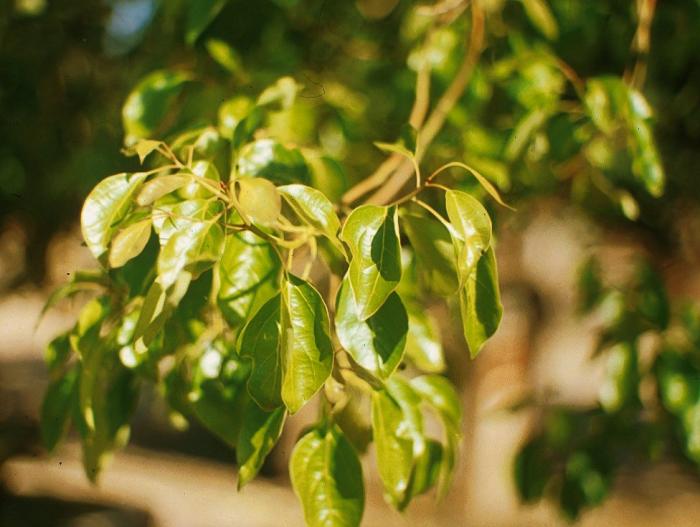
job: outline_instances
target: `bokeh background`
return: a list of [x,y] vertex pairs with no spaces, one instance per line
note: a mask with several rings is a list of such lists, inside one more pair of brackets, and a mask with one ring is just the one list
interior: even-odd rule
[[[95,265],[82,243],[77,223],[82,199],[105,175],[137,169],[136,161],[121,154],[125,133],[121,106],[137,83],[154,70],[188,71],[192,80],[167,97],[167,114],[152,133],[166,139],[185,128],[216,122],[219,104],[239,94],[253,95],[283,74],[305,86],[294,106],[278,116],[274,132],[283,141],[318,144],[343,167],[325,190],[336,199],[384,159],[371,141],[395,139],[411,109],[417,68],[427,60],[433,69],[433,103],[458,71],[470,25],[457,0],[421,5],[405,0],[277,0],[200,2],[217,13],[201,28],[192,30],[198,3],[181,0],[0,0],[0,526],[137,526],[302,525],[301,512],[287,480],[286,464],[295,439],[310,417],[301,415],[292,421],[259,478],[241,493],[235,492],[235,454],[194,421],[186,430],[174,427],[156,390],[142,394],[128,449],[118,453],[96,487],[83,476],[77,438],[72,435],[53,457],[42,450],[37,419],[47,378],[42,351],[51,337],[71,324],[82,298],[60,304],[39,322],[39,314],[50,292],[75,272]],[[438,303],[431,308],[442,322],[449,377],[460,387],[466,416],[461,459],[454,488],[443,503],[423,496],[401,515],[384,504],[375,470],[365,470],[368,493],[365,525],[567,525],[555,504],[521,505],[513,478],[513,457],[540,420],[539,400],[583,409],[597,407],[606,364],[595,352],[606,317],[598,311],[581,316],[578,270],[593,252],[611,281],[623,280],[642,258],[658,271],[672,304],[700,298],[700,2],[695,0],[629,1],[550,0],[551,19],[534,9],[542,2],[482,0],[488,34],[480,62],[426,161],[429,167],[454,158],[469,161],[494,182],[518,211],[496,211],[499,267],[505,314],[501,328],[476,361],[467,361],[457,322]],[[569,104],[576,87],[550,56],[560,57],[578,80],[635,73],[644,75],[639,87],[654,110],[653,128],[666,181],[663,197],[652,196],[636,179],[627,145],[616,151],[579,129],[576,113],[548,110]],[[578,518],[581,525],[696,525],[700,519],[700,484],[697,467],[670,457],[652,463],[622,463],[607,501]],[[421,16],[442,11],[451,16],[428,47],[421,47]],[[654,15],[645,29],[643,12],[651,6]],[[653,348],[658,335],[649,334],[643,344]]]

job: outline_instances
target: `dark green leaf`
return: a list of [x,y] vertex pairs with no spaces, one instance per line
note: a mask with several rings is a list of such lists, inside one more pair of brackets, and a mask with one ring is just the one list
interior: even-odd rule
[[198,38],[206,28],[216,17],[226,4],[228,0],[196,0],[188,3],[189,7],[187,15],[185,39],[187,43],[191,45],[195,43]]
[[43,442],[48,451],[52,451],[64,436],[69,426],[72,408],[76,401],[77,391],[77,381],[79,377],[78,368],[74,367],[66,372],[57,379],[50,382],[45,394],[41,410],[41,433]]
[[236,451],[237,463],[239,467],[238,482],[238,488],[241,488],[255,477],[261,468],[265,459],[277,442],[281,434],[286,416],[286,410],[281,407],[269,412],[261,409],[254,401],[250,400],[243,414],[243,423]]
[[261,177],[268,179],[276,184],[307,183],[309,179],[309,170],[303,157],[297,149],[289,149],[272,139],[261,139],[245,146],[241,149],[238,159],[238,174],[242,176]]

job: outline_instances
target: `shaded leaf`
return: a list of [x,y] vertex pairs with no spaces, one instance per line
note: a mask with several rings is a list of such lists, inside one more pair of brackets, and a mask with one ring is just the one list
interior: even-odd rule
[[185,38],[187,43],[191,45],[195,43],[198,38],[206,28],[216,17],[226,4],[228,0],[197,0],[188,3],[189,7],[187,13]]
[[273,139],[260,139],[241,148],[237,164],[239,176],[263,177],[276,184],[305,183],[309,182],[309,171],[303,156],[297,149],[289,149]]
[[79,373],[77,368],[73,367],[56,379],[50,382],[43,399],[40,423],[42,440],[44,445],[49,452],[53,450],[65,435],[69,425],[73,406],[76,401]]
[[243,414],[243,422],[236,451],[236,457],[239,468],[238,479],[238,488],[241,488],[255,477],[261,468],[265,459],[280,438],[287,412],[281,407],[269,412],[262,410],[253,400],[249,401]]
[[437,323],[428,311],[421,306],[408,304],[408,333],[406,343],[406,355],[417,368],[425,372],[434,373],[442,372],[446,368],[443,348]]

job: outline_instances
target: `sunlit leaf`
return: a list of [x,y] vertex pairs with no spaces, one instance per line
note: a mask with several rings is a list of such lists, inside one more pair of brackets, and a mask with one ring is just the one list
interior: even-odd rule
[[283,406],[270,412],[265,411],[258,407],[254,401],[250,401],[246,406],[243,416],[243,423],[236,451],[237,463],[239,467],[238,478],[238,488],[241,488],[255,477],[261,468],[265,459],[277,442],[281,434],[286,416],[286,412]]
[[332,204],[322,192],[311,187],[299,184],[295,184],[279,187],[279,191],[295,212],[302,220],[316,229],[328,238],[332,243],[339,244],[337,236],[340,227],[340,222]]
[[191,177],[184,174],[174,174],[159,176],[144,184],[136,199],[137,203],[142,206],[146,206],[151,204],[162,197],[175,191],[191,182]]
[[107,252],[108,245],[115,233],[116,229],[131,207],[134,194],[139,190],[146,176],[138,173],[133,175],[121,174],[111,176],[101,181],[90,193],[86,199],[81,214],[81,227],[83,236],[88,247],[94,256],[99,259]]
[[289,149],[272,139],[261,139],[243,146],[238,157],[238,172],[239,176],[264,177],[276,184],[307,183],[309,179],[309,170],[303,157],[298,149]]
[[148,242],[151,232],[151,217],[134,223],[123,229],[116,235],[112,241],[109,254],[109,263],[110,267],[115,268],[123,266],[126,262],[135,257],[142,252]]
[[238,200],[240,209],[243,214],[254,223],[264,226],[271,226],[276,222],[281,212],[281,196],[274,184],[267,180],[262,178],[243,177],[236,180],[239,187]]
[[348,276],[356,304],[358,317],[364,321],[377,311],[396,287],[401,277],[400,243],[396,207],[385,207],[370,205],[364,205],[354,210],[346,220],[341,233],[341,238],[349,245],[352,255]]
[[359,527],[363,513],[365,500],[361,465],[353,448],[340,431],[335,428],[326,430],[314,429],[303,436],[295,446],[290,462],[290,474],[294,490],[301,502],[306,522],[310,527]]
[[408,326],[406,311],[399,297],[394,291],[377,311],[364,321],[359,318],[348,280],[345,279],[338,293],[335,320],[337,337],[341,344],[357,364],[379,379],[386,379],[394,372],[403,358]]

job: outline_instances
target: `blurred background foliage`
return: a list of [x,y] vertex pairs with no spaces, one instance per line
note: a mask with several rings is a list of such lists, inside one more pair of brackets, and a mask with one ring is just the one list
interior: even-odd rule
[[[553,196],[568,201],[606,229],[621,230],[643,241],[649,259],[628,282],[609,281],[592,259],[581,270],[582,312],[601,311],[604,322],[598,352],[608,354],[608,377],[601,388],[600,406],[577,412],[543,403],[540,430],[524,447],[515,465],[516,484],[525,501],[553,492],[567,516],[576,517],[582,507],[599,503],[609,490],[615,467],[627,461],[657,460],[666,455],[696,462],[700,461],[700,324],[697,310],[669,300],[661,279],[653,272],[681,252],[679,222],[700,200],[700,56],[700,3],[696,0],[595,0],[481,0],[485,21],[484,41],[469,84],[422,160],[428,170],[458,159],[482,171],[518,208],[534,198]],[[120,149],[141,137],[174,141],[193,132],[199,138],[213,124],[223,135],[241,119],[258,93],[285,75],[295,80],[280,92],[297,91],[294,103],[272,115],[266,134],[281,144],[300,147],[306,155],[314,144],[322,147],[324,170],[313,170],[314,183],[339,203],[346,191],[372,173],[385,157],[371,142],[396,140],[409,117],[414,98],[417,71],[431,69],[431,107],[450,85],[465,57],[473,19],[462,14],[467,2],[445,0],[431,5],[396,0],[344,2],[324,0],[197,1],[171,0],[0,0],[0,222],[19,221],[28,235],[27,268],[11,286],[45,281],[46,245],[56,233],[75,225],[83,197],[104,175],[137,169],[137,160],[120,155]],[[659,337],[653,356],[640,356],[638,340],[649,331]],[[454,174],[456,184],[476,193],[481,189]],[[644,395],[647,378],[657,387],[658,397]]]

